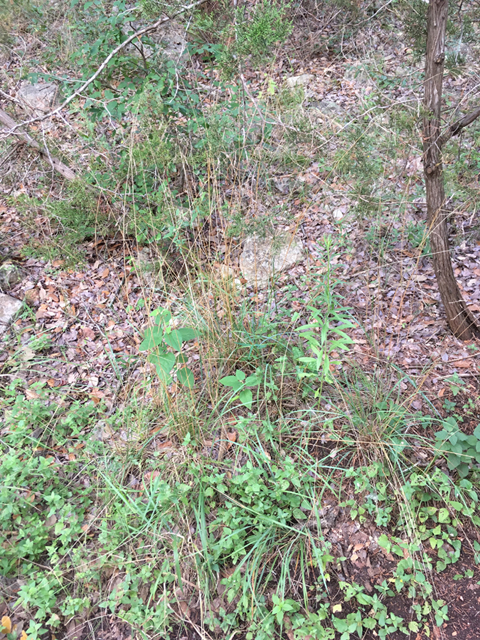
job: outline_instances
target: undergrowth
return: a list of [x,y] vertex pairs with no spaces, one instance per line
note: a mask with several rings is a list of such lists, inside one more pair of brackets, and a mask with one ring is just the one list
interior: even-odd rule
[[[440,415],[411,377],[392,364],[381,364],[373,371],[355,361],[351,332],[362,324],[342,298],[340,243],[348,244],[348,225],[321,240],[316,256],[294,285],[251,293],[230,265],[231,252],[246,233],[273,237],[280,224],[299,228],[293,207],[308,203],[313,192],[301,173],[314,161],[327,191],[343,181],[354,204],[344,225],[356,222],[365,227],[365,243],[381,268],[400,250],[428,260],[428,231],[415,214],[422,187],[415,162],[419,154],[419,105],[397,103],[397,92],[406,85],[403,76],[392,78],[378,57],[359,68],[376,86],[344,122],[314,124],[305,88],[278,86],[269,74],[268,57],[289,37],[298,3],[260,2],[250,14],[242,8],[228,14],[225,3],[192,16],[189,56],[203,63],[184,75],[152,38],[143,37],[139,51],[125,50],[88,91],[82,106],[71,105],[86,147],[95,150],[81,180],[45,196],[11,198],[32,236],[23,253],[52,260],[61,256],[67,268],[85,258],[85,246],[97,238],[127,241],[151,251],[148,266],[131,256],[131,267],[143,283],[135,308],[144,310],[143,323],[135,326],[142,376],[131,381],[119,374],[113,407],[77,387],[25,383],[24,369],[48,361],[54,337],[28,343],[32,362],[26,366],[19,337],[1,368],[0,493],[0,588],[11,613],[21,612],[28,625],[13,630],[10,618],[2,620],[2,634],[35,640],[108,615],[127,624],[142,638],[211,637],[323,639],[360,637],[371,630],[381,639],[395,634],[432,634],[449,619],[448,605],[436,595],[434,579],[467,553],[479,564],[480,546],[469,533],[480,525],[479,492],[480,431],[464,434],[458,414]],[[108,2],[73,2],[61,19],[75,21],[68,39],[60,33],[62,61],[78,75],[63,91],[75,90],[116,42],[132,31],[132,21],[165,10],[165,3],[145,1],[133,9],[122,0]],[[475,205],[478,192],[471,183],[480,165],[472,131],[468,144],[458,143],[446,161],[449,185],[462,166],[461,186],[451,200]],[[380,559],[380,572],[367,580],[346,569],[369,551]],[[247,65],[265,70],[264,89],[255,99],[243,74]],[[328,2],[328,7],[348,11],[349,20],[361,13],[355,2]],[[370,533],[360,542],[340,541],[338,531]],[[279,204],[272,196],[283,174],[290,180]],[[408,602],[405,618],[395,614],[397,599]],[[111,355],[112,367],[119,371],[127,365]],[[224,244],[211,240],[218,228]],[[52,61],[53,45],[42,53]],[[420,397],[425,410],[413,409]],[[46,17],[35,24],[48,29]]]

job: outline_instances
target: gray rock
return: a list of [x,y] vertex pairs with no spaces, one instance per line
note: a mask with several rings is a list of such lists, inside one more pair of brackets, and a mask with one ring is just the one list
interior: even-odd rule
[[[186,38],[186,31],[182,25],[176,21],[171,21],[162,26],[158,31],[149,33],[148,36],[155,46],[144,45],[142,50],[140,50],[137,42],[135,46],[132,44],[127,47],[128,52],[138,57],[142,57],[142,51],[144,56],[148,59],[155,55],[157,52],[161,52],[163,55],[177,64],[183,62],[186,56],[188,42]],[[131,22],[131,27],[136,31],[146,26],[146,23],[139,21]],[[125,29],[124,34],[128,33]]]
[[333,101],[328,99],[326,100],[312,102],[308,111],[317,122],[326,123],[336,123],[344,117],[345,113],[343,108]]
[[164,47],[163,52],[166,57],[175,62],[180,62],[186,56],[188,42],[186,38],[186,32],[182,25],[175,21],[173,21],[166,24],[161,30],[160,34],[162,43]]
[[28,112],[35,116],[39,116],[44,114],[51,110],[56,105],[58,94],[58,87],[53,83],[39,82],[34,84],[27,83],[23,83],[18,92],[17,97],[24,106]]
[[6,330],[9,324],[22,307],[22,301],[12,297],[4,294],[0,294],[0,335],[2,335]]
[[275,238],[269,237],[260,239],[256,236],[251,236],[245,240],[242,253],[240,257],[240,268],[243,276],[249,285],[255,286],[266,286],[275,273],[289,268],[299,261],[303,259],[303,243],[296,239],[290,233]]
[[302,74],[302,75],[290,77],[286,81],[287,87],[294,88],[298,86],[304,86],[310,83],[314,78],[314,74]]
[[8,291],[19,282],[21,281],[23,276],[22,272],[16,265],[9,262],[4,262],[6,263],[0,264],[0,292],[4,292]]

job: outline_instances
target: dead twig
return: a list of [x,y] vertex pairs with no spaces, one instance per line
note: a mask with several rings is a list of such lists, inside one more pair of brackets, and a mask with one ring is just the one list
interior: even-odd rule
[[[37,150],[42,155],[46,157],[54,170],[55,170],[68,180],[73,180],[77,177],[74,171],[54,156],[52,156],[46,146],[42,146],[27,133],[19,130],[14,134],[17,136],[27,144]],[[0,109],[0,122],[7,127],[10,131],[19,129],[20,126],[6,113]]]

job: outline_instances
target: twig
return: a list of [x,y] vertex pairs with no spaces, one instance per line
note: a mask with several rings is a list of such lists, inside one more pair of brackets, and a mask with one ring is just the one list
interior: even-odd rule
[[[38,152],[46,157],[54,170],[55,170],[68,180],[74,180],[76,176],[75,172],[56,157],[51,155],[47,147],[43,147],[27,133],[19,131],[14,135],[16,135],[29,145],[37,150]],[[18,129],[21,125],[16,124],[14,120],[6,113],[0,109],[0,122],[10,129],[9,134],[14,129]],[[0,130],[4,131],[4,129],[0,127]]]
[[102,72],[115,55],[127,46],[134,40],[147,33],[155,30],[184,12],[202,5],[208,0],[195,0],[197,1],[183,7],[171,16],[162,18],[157,21],[153,24],[143,28],[137,31],[130,36],[123,42],[116,47],[103,61],[92,76],[87,80],[68,98],[60,105],[45,115],[36,117],[13,126],[6,134],[13,134],[20,127],[49,118],[58,113],[83,92]]

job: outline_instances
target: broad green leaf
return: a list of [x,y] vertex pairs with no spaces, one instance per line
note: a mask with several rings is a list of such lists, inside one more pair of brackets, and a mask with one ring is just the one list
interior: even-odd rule
[[188,356],[186,354],[182,353],[180,353],[179,355],[178,353],[176,360],[177,364],[181,365],[186,364],[188,360]]
[[236,391],[242,387],[244,385],[235,377],[237,376],[227,376],[223,378],[218,381],[225,386],[231,387],[234,391]]
[[239,393],[239,398],[241,403],[249,408],[251,408],[253,401],[253,395],[251,390],[249,389],[244,389]]
[[183,342],[196,339],[198,337],[198,333],[193,329],[189,328],[182,328],[178,330],[181,335]]
[[245,380],[246,376],[246,375],[243,371],[239,370],[237,370],[235,376],[236,374],[236,378],[241,381]]
[[181,351],[183,341],[180,330],[174,330],[169,333],[165,334],[164,339],[165,343],[171,347],[176,351]]
[[164,337],[164,333],[162,329],[158,326],[154,326],[146,329],[143,340],[139,347],[139,351],[144,351],[151,350],[162,343]]
[[172,317],[172,315],[170,311],[166,309],[157,309],[152,312],[151,316],[156,318],[156,320],[155,321],[157,325],[166,325],[171,321]]
[[391,543],[387,536],[385,534],[381,534],[383,535],[380,535],[377,541],[379,546],[387,550],[388,551],[391,547]]
[[307,515],[300,509],[298,508],[294,508],[292,512],[293,516],[298,520],[302,520],[307,519]]
[[253,386],[258,385],[260,381],[259,380],[258,376],[254,375],[252,376],[248,376],[245,380],[244,382],[245,386]]
[[159,380],[167,385],[171,384],[172,383],[172,379],[169,373],[167,373],[164,369],[159,366],[156,366],[156,370]]
[[445,523],[450,522],[450,518],[449,514],[448,509],[444,508],[440,508],[438,512],[438,521],[441,523]]
[[480,423],[475,429],[473,432],[473,435],[480,440]]
[[179,370],[177,374],[177,378],[180,383],[185,386],[192,389],[195,383],[194,376],[192,372],[189,368],[186,367]]
[[457,470],[459,476],[463,478],[467,476],[469,472],[469,466],[467,463],[463,462],[458,465]]
[[173,368],[175,364],[175,354],[168,352],[164,352],[159,354],[153,353],[148,356],[148,361],[155,365],[157,369],[163,370],[165,374],[168,374]]

